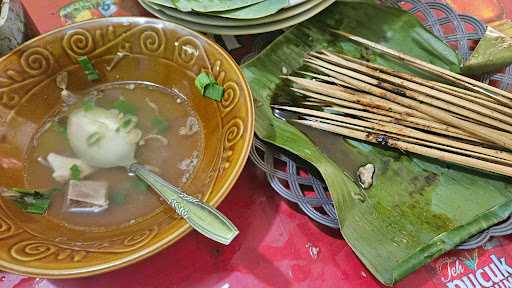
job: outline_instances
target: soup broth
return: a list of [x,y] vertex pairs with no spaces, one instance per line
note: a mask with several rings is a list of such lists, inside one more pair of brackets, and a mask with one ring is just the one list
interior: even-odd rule
[[[194,168],[203,153],[203,135],[199,119],[183,96],[165,88],[146,83],[130,82],[122,82],[99,86],[92,90],[76,94],[77,98],[94,100],[95,106],[110,109],[116,106],[115,102],[120,99],[129,104],[138,118],[137,128],[142,131],[143,141],[137,145],[136,160],[152,169],[163,178],[180,188],[193,177]],[[129,176],[125,168],[120,167],[103,169],[98,169],[82,180],[103,181],[108,183],[108,194],[109,204],[107,209],[97,213],[78,213],[68,211],[66,204],[66,191],[69,185],[57,182],[52,176],[53,171],[44,160],[51,153],[76,158],[68,142],[66,131],[67,113],[83,104],[79,103],[51,119],[34,138],[33,145],[27,156],[26,182],[29,187],[38,188],[60,188],[58,192],[53,192],[48,217],[65,224],[81,228],[107,228],[128,224],[152,214],[165,204],[157,194],[135,176]]]

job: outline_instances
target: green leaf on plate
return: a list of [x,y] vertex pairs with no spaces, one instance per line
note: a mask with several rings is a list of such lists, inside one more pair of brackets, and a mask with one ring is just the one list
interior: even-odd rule
[[237,9],[228,10],[216,12],[210,12],[209,14],[213,15],[227,18],[242,19],[252,19],[259,18],[274,14],[288,5],[288,0],[264,0],[264,1]]
[[169,7],[178,9],[185,12],[195,11],[198,12],[203,12],[222,11],[240,8],[253,4],[258,3],[264,0],[238,0],[234,1],[218,0],[160,0],[148,0],[148,1]]
[[480,75],[495,72],[511,64],[512,64],[512,22],[508,21],[503,21],[488,27],[484,37],[479,43],[467,62],[463,67],[463,73],[467,75]]
[[[343,38],[328,32],[329,27],[357,35],[455,72],[460,72],[461,60],[458,54],[422,26],[415,17],[399,9],[360,3],[337,2],[316,16],[292,28],[283,34],[255,58],[241,67],[251,87],[256,105],[256,132],[260,138],[290,151],[315,166],[325,180],[333,198],[344,238],[372,273],[382,282],[389,285],[395,283],[426,263],[452,248],[474,234],[506,218],[512,210],[512,191],[510,179],[483,173],[465,168],[348,139],[320,131],[292,125],[273,116],[270,105],[274,98],[290,94],[288,81],[280,77],[284,66],[290,74],[303,69],[304,52],[324,49],[356,55],[395,69],[428,77],[418,71],[373,51],[367,51]],[[371,188],[363,192],[352,180],[359,166],[372,162],[376,167],[375,182]],[[366,201],[359,201],[359,193],[364,193]]]

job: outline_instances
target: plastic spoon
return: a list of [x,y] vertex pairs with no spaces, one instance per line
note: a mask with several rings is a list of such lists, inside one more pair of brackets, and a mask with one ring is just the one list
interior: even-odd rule
[[136,163],[135,156],[136,148],[142,132],[134,128],[136,123],[136,117],[131,116],[134,122],[121,129],[123,123],[127,119],[116,110],[108,110],[98,107],[86,110],[78,109],[69,116],[67,125],[68,137],[71,147],[75,154],[90,165],[99,168],[125,167],[130,175],[136,175],[148,184],[166,200],[175,210],[181,216],[196,230],[211,239],[224,244],[229,244],[239,232],[232,222],[214,208],[198,199],[184,193],[141,165]]

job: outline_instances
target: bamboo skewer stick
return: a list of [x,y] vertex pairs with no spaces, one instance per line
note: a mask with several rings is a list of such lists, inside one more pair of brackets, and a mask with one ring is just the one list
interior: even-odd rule
[[488,95],[494,95],[490,92],[512,99],[512,94],[491,86],[449,71],[407,55],[398,52],[376,43],[372,42],[360,37],[341,31],[332,30],[335,32],[354,41],[361,43],[369,47],[380,51],[392,56],[413,66],[429,72],[466,87],[478,92]]
[[347,102],[351,102],[371,107],[417,117],[427,120],[434,120],[434,118],[412,109],[402,106],[390,101],[369,94],[361,93],[354,94],[345,92],[340,87],[311,80],[299,78],[291,76],[287,76],[286,78],[300,85],[314,94],[310,94],[306,91],[302,89],[292,88],[291,90],[307,95],[314,98],[326,101],[331,101],[336,104],[343,105]]
[[384,73],[423,85],[429,88],[433,89],[462,98],[468,101],[472,101],[478,104],[483,105],[490,109],[494,109],[508,115],[512,115],[512,104],[512,100],[496,95],[492,98],[488,96],[480,94],[454,86],[452,86],[442,83],[428,80],[412,75],[396,71],[389,68],[368,62],[358,59],[353,58],[340,54],[331,53],[327,51],[321,51],[325,54],[335,58],[340,58]]
[[275,106],[278,108],[300,113],[301,114],[314,116],[332,120],[337,122],[346,123],[376,130],[376,133],[382,133],[377,131],[382,131],[418,139],[424,141],[441,144],[464,150],[494,157],[512,162],[512,154],[503,151],[495,150],[461,142],[452,140],[451,139],[422,132],[406,127],[391,123],[383,124],[385,123],[376,123],[365,120],[352,118],[309,109],[283,106]]
[[352,86],[347,83],[341,81],[337,79],[330,76],[327,76],[314,73],[310,72],[302,71],[297,72],[299,73],[316,78],[317,79],[322,80],[338,84],[339,85],[343,86],[343,88],[348,88],[353,90],[353,94],[356,93],[361,93],[361,91],[358,91],[357,88]]
[[[309,72],[300,72],[300,73],[320,79],[344,86],[348,87],[352,87],[352,89],[356,89],[356,88],[345,82],[333,77],[321,75]],[[457,114],[450,111],[445,111],[450,115],[460,119],[464,120],[486,127],[492,128],[490,125],[484,122],[471,118],[464,114]],[[352,91],[352,94],[357,93],[361,93],[361,91],[355,91],[341,87],[339,88],[345,91]],[[503,126],[498,122],[494,122],[503,129],[508,130],[509,127]],[[387,89],[392,91],[398,88],[391,86],[386,86]],[[426,115],[422,116],[417,116],[424,119],[433,118]],[[438,102],[438,107],[442,109],[446,107]],[[401,89],[397,89],[401,92],[407,92]],[[500,106],[503,109],[508,109],[508,108]],[[327,73],[331,73],[325,69]],[[379,82],[372,82],[375,83],[381,83]],[[316,69],[318,70],[322,70],[324,69]],[[491,104],[493,103],[487,102],[485,102]],[[492,118],[491,121],[495,121]],[[422,95],[423,97],[426,95]],[[474,113],[471,115],[475,115]]]
[[[299,78],[291,76],[284,76],[288,79],[313,92],[309,92],[301,89],[291,88],[292,91],[298,92],[313,98],[333,103],[337,105],[354,108],[356,107],[347,102],[351,102],[368,107],[399,113],[406,117],[410,117],[410,116],[434,122],[438,121],[434,118],[417,111],[369,94],[360,93],[358,98],[354,94],[346,93],[339,91],[340,87],[307,79]],[[490,128],[466,119],[462,119],[483,128]],[[457,128],[460,131],[466,132],[466,135],[471,135],[475,138],[473,133],[468,133],[464,130]],[[494,143],[494,142],[484,139],[479,140],[486,143]],[[497,133],[504,133],[500,131],[492,130]],[[314,92],[322,93],[324,95],[320,95]]]
[[309,99],[305,101],[301,101],[301,104],[306,106],[311,105],[321,107],[325,107],[330,105],[330,104],[324,101],[317,100],[313,98],[307,98]]
[[463,131],[458,130],[455,128],[441,124],[436,122],[432,122],[426,121],[422,119],[412,117],[408,117],[404,119],[398,114],[390,112],[385,118],[377,119],[377,115],[382,115],[388,111],[383,111],[382,110],[383,114],[374,113],[356,112],[357,110],[348,109],[341,107],[323,107],[323,110],[327,112],[332,110],[332,111],[355,115],[356,116],[360,116],[375,120],[379,120],[384,121],[390,123],[394,123],[406,126],[425,130],[430,131],[447,136],[454,137],[470,141],[481,143],[482,140],[475,138]]
[[[321,60],[309,58],[305,60],[312,65],[312,67],[323,72],[328,75],[344,81],[340,75],[344,75],[356,79],[383,89],[388,90],[401,96],[412,98],[439,108],[453,112],[508,131],[512,131],[512,119],[509,117],[500,113],[465,100],[460,99],[449,94],[442,93],[432,89],[425,89],[415,83],[404,80],[398,80],[393,76],[385,75],[376,71],[373,77],[363,75],[357,72],[333,65]],[[392,81],[402,89],[390,84],[383,83],[382,81],[374,78],[380,78],[388,81]],[[408,88],[422,90],[421,94]],[[480,113],[474,112],[479,111]]]
[[[352,69],[375,79],[383,80],[401,87],[407,89],[433,96],[439,99],[448,101],[453,104],[467,107],[475,111],[479,111],[489,116],[498,113],[497,118],[508,121],[512,121],[509,117],[500,117],[500,115],[512,116],[512,109],[480,98],[469,96],[463,93],[452,91],[442,87],[432,87],[433,83],[411,75],[396,73],[392,73],[397,75],[391,75],[389,69],[375,69],[371,67],[350,61],[346,57],[342,57],[328,52],[324,52],[325,55],[317,53],[310,53],[314,57],[319,58],[325,61],[337,64],[349,69]],[[341,67],[333,66],[341,69]],[[382,70],[389,70],[387,71],[380,71]],[[331,69],[333,68],[325,67]],[[512,101],[510,102],[512,106]]]
[[[443,150],[456,153],[457,154],[463,154],[467,156],[477,157],[481,159],[508,166],[512,165],[511,161],[480,153],[477,152],[459,149],[452,147],[432,142],[421,140],[403,135],[388,132],[384,131],[375,131],[371,129],[350,124],[337,122],[332,120],[325,119],[308,116],[302,117],[307,120],[316,121],[323,123],[331,124],[337,126],[349,128],[365,132],[376,134],[380,136],[386,136],[403,141],[424,146],[429,146],[436,149]],[[385,141],[389,138],[383,138],[387,139],[382,142],[387,142]]]
[[[288,78],[304,87],[306,87],[311,90],[326,94],[334,96],[338,93],[335,90],[336,86],[328,85],[328,84],[321,83],[311,80],[293,77],[288,77]],[[396,112],[406,114],[412,110],[407,108],[404,109],[403,106],[398,106],[394,103],[394,108]],[[375,103],[371,100],[367,103],[356,102],[365,105],[369,105],[370,107],[374,107]],[[378,108],[387,109],[386,104],[391,102],[381,103]],[[296,91],[304,93],[306,91],[297,90],[299,89],[291,88]],[[333,101],[334,103],[343,105],[343,102]],[[488,128],[480,125],[478,129],[485,129]],[[308,94],[308,96],[319,97],[313,94]],[[496,133],[501,133],[500,131],[496,131],[492,131]],[[327,97],[322,100],[329,100],[329,98]],[[380,98],[374,97],[378,99]]]
[[467,95],[467,96],[472,97],[479,99],[488,101],[494,103],[502,103],[504,102],[507,106],[508,104],[512,105],[512,101],[507,99],[508,98],[501,98],[495,99],[490,97],[486,98],[485,96],[472,91],[457,87],[458,86],[449,85],[444,83],[427,80],[426,79],[426,83],[430,83],[430,87],[434,86],[436,90],[440,88],[445,90]]
[[[312,105],[319,106],[323,109],[346,113],[345,107],[372,113],[371,114],[386,116],[391,119],[390,122],[402,124],[404,125],[421,129],[430,130],[437,133],[472,141],[490,144],[490,143],[474,137],[473,135],[453,127],[445,125],[441,123],[412,116],[406,114],[402,114],[380,109],[366,106],[338,99],[330,99],[329,97],[314,93],[294,88],[292,89],[303,94],[308,95],[315,101],[305,101],[300,103],[304,105]],[[317,98],[325,100],[323,103],[318,101]]]
[[[335,99],[322,95],[316,93],[310,92],[295,88],[291,89],[295,91],[299,92],[315,100],[316,101],[310,101],[302,102],[305,106],[309,103],[316,105],[322,106],[322,108],[342,112],[343,107],[346,107],[369,112],[379,115],[387,116],[396,119],[393,121],[404,123],[404,125],[413,125],[416,127],[426,129],[432,129],[439,133],[440,133],[469,140],[482,142],[482,140],[473,137],[473,135],[459,129],[429,120],[413,116],[406,114],[409,112],[400,113],[392,112],[390,109],[386,110],[363,105],[335,98]],[[324,101],[324,103],[318,102],[318,100]]]
[[469,98],[476,99],[480,99],[479,103],[483,103],[487,102],[496,104],[497,103],[501,103],[507,106],[512,107],[512,100],[498,95],[483,95],[478,93],[442,83],[423,79],[417,76],[396,71],[392,69],[376,64],[347,56],[342,54],[334,53],[327,51],[323,50],[322,53],[334,57],[338,57],[351,62],[377,70],[394,76],[421,84],[433,89],[436,89],[443,92],[448,93],[454,92],[458,95],[462,94]]
[[[488,115],[483,115],[474,111],[468,110],[463,106],[456,105],[444,102],[443,100],[432,98],[427,95],[415,92],[404,88],[400,89],[388,84],[383,83],[378,81],[371,83],[373,81],[363,76],[364,77],[354,78],[354,79],[362,81],[369,84],[375,84],[375,86],[402,97],[406,97],[432,106],[436,108],[445,110],[445,112],[451,116],[461,119],[486,127],[498,130],[499,129],[507,131],[512,131],[511,118],[499,113],[499,120],[494,118]],[[320,67],[315,67],[315,68],[333,76],[334,77],[343,77],[342,74],[337,74],[336,72],[328,71]],[[476,110],[479,106],[471,107]],[[484,108],[480,107],[480,108],[483,112]],[[495,113],[491,116],[497,116]],[[349,77],[349,75],[344,75]],[[510,123],[504,122],[505,121]]]
[[[314,77],[322,80],[337,84],[348,87],[353,87],[348,84],[338,79],[328,76],[321,75],[309,72],[307,72],[299,71],[299,73]],[[485,126],[483,123],[474,121],[473,119],[469,118],[465,115],[459,115],[448,111],[446,112],[452,115],[452,116],[476,123],[478,123]],[[418,112],[414,110],[409,110],[410,115],[411,114],[415,114],[418,118],[434,120],[436,119],[421,113],[417,114]],[[349,93],[352,95],[356,95],[359,93],[363,93],[360,91],[356,91],[348,89],[348,90],[344,87],[340,87],[341,90],[346,91],[353,91]],[[369,106],[374,105],[375,104],[365,104]],[[297,91],[296,89],[292,88],[292,90]],[[290,79],[298,79],[293,77]],[[331,95],[326,95],[329,96],[333,96]]]
[[[322,80],[328,81],[332,83],[340,85],[344,87],[340,87],[338,88],[344,91],[347,91],[353,95],[360,93],[365,93],[360,89],[353,86],[337,78],[328,76],[321,75],[309,72],[301,72],[304,74],[315,77]],[[479,122],[465,115],[457,114],[450,111],[445,111],[452,116],[484,126],[489,126],[482,122]],[[427,115],[423,114],[423,116],[417,116],[426,119],[434,119]],[[388,87],[388,89],[393,90],[397,89],[394,87]],[[320,67],[316,70],[322,70]],[[352,87],[349,89],[345,87]],[[403,92],[400,88],[399,91]],[[377,81],[373,83],[378,83]],[[354,89],[357,90],[358,91],[354,91]],[[419,111],[411,110],[417,112]],[[314,68],[317,66],[313,66]],[[442,108],[444,107],[439,107]]]
[[431,119],[418,118],[407,114],[408,112],[397,113],[390,110],[381,109],[363,105],[353,102],[342,100],[337,98],[333,99],[328,96],[321,95],[316,93],[295,88],[291,88],[292,90],[308,96],[307,101],[300,102],[301,104],[306,106],[311,105],[318,106],[325,110],[335,111],[343,113],[348,113],[347,107],[348,108],[353,111],[358,111],[371,112],[366,114],[368,118],[375,115],[387,116],[388,122],[395,123],[426,130],[430,130],[437,133],[476,142],[480,142],[490,144],[490,143],[474,137],[473,135],[459,129],[436,122]]
[[[453,89],[451,90],[440,85],[436,89],[445,93],[450,94],[450,93],[454,96],[465,100],[474,102],[474,103],[493,110],[499,111],[499,112],[509,116],[512,116],[512,101],[502,101],[498,102],[491,99],[484,99],[472,96],[469,92],[462,89],[461,90],[466,92],[462,92],[459,90]],[[504,102],[506,104],[500,104]],[[456,86],[452,88],[457,88]],[[424,82],[427,83],[429,82]],[[440,84],[442,83],[437,83]]]
[[[387,138],[387,145],[402,150],[454,163],[508,176],[512,176],[512,169],[509,167],[464,156],[423,146],[402,141],[391,138]],[[375,143],[379,143],[375,134],[355,130],[343,127],[307,120],[292,120],[295,122],[300,123],[315,128],[331,132],[342,135],[361,140]]]
[[512,149],[512,139],[508,134],[466,121],[460,119],[446,113],[445,110],[430,106],[412,99],[400,96],[383,89],[373,86],[362,81],[347,76],[341,75],[341,80],[379,97],[426,114],[443,122],[451,126],[458,127],[479,137],[490,141],[508,149]]

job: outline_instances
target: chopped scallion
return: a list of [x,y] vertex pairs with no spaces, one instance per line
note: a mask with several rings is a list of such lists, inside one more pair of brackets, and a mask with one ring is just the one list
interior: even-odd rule
[[85,112],[89,112],[93,110],[94,110],[95,106],[95,102],[89,99],[84,101],[82,107]]
[[47,192],[43,193],[35,190],[18,188],[13,188],[7,193],[3,195],[10,199],[11,199],[21,208],[26,212],[36,214],[43,215],[47,210],[49,208],[51,192],[59,189],[52,189]]
[[222,100],[224,93],[224,88],[216,82],[216,80],[209,74],[202,72],[196,77],[195,84],[198,89],[202,95],[210,98],[214,100],[218,101]]
[[130,115],[126,115],[128,116],[125,116],[120,126],[122,127],[120,128],[126,131],[129,131],[135,127],[137,125],[138,119],[136,116]]
[[133,121],[133,119],[132,118],[128,118],[124,120],[123,121],[120,126],[121,126],[122,129],[126,129],[130,127],[130,126]]
[[217,101],[221,101],[223,97],[224,93],[224,88],[221,86],[215,83],[214,84],[210,84],[206,87],[204,95],[205,96],[212,99]]
[[207,85],[211,84],[212,83],[216,83],[216,82],[211,75],[204,72],[202,72],[196,77],[195,82],[195,84],[201,93],[201,95],[204,95],[204,91]]
[[28,194],[41,193],[36,191],[35,190],[23,188],[12,188],[13,191],[19,193],[24,194]]
[[136,115],[137,113],[137,108],[126,100],[122,98],[120,98],[116,100],[113,105],[113,108],[126,115]]
[[148,184],[138,178],[133,178],[135,179],[131,181],[132,188],[133,186],[137,191],[142,192],[148,191],[147,190],[148,188]]
[[127,133],[131,131],[137,125],[138,119],[136,116],[128,114],[125,114],[121,120],[121,122],[117,128],[116,127],[116,132],[118,132],[122,131]]
[[[46,213],[48,206],[49,208],[50,200],[48,199],[36,198],[29,196],[25,196],[22,201],[21,199],[15,200],[18,205],[26,212],[29,213],[42,215]],[[27,198],[33,199],[29,202]]]
[[154,129],[159,133],[164,133],[169,129],[169,125],[168,121],[159,116],[156,116],[152,118],[151,123]]
[[62,135],[67,135],[67,131],[66,127],[61,126],[58,122],[53,122],[52,124],[52,128],[57,132]]
[[91,133],[88,137],[87,135],[86,141],[88,146],[92,146],[98,143],[102,140],[103,136],[100,132],[93,132],[95,133]]
[[81,171],[78,165],[74,164],[70,167],[71,176],[70,174],[70,179],[73,180],[79,181],[81,177]]
[[85,73],[89,81],[97,80],[100,78],[98,73],[96,69],[94,67],[92,63],[87,56],[82,56],[78,58],[78,61],[80,65]]
[[116,191],[110,194],[110,199],[113,204],[120,205],[124,204],[126,201],[127,196],[126,193],[118,191]]

